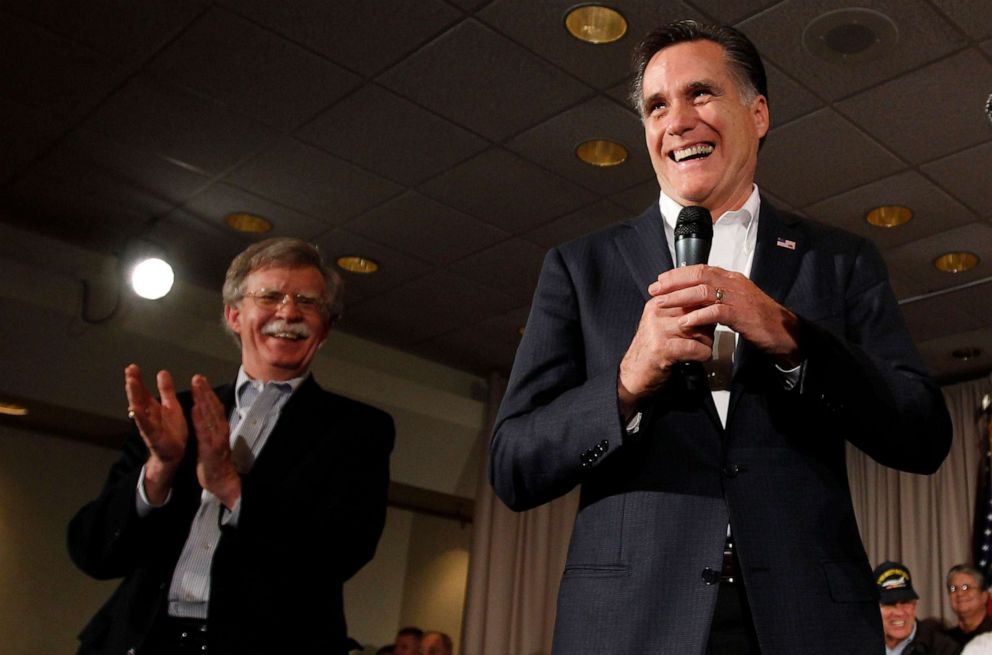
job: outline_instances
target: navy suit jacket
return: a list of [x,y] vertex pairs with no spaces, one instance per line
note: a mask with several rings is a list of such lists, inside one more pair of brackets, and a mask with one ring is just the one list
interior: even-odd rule
[[[208,644],[211,653],[234,654],[293,652],[347,653],[342,584],[372,558],[384,525],[389,475],[387,461],[395,439],[392,417],[377,409],[325,391],[309,375],[289,399],[250,472],[242,477],[242,499],[238,527],[224,526],[211,567]],[[156,617],[167,610],[167,595],[173,571],[200,503],[202,489],[195,478],[196,444],[192,434],[168,504],[143,518],[136,514],[135,497],[139,473],[149,453],[137,432],[133,430],[99,497],[82,508],[69,524],[68,542],[71,558],[84,572],[98,579],[124,578],[114,594],[80,634],[81,654],[141,652],[141,644]],[[232,384],[215,389],[229,411],[235,402]],[[180,394],[189,425],[190,394]]]
[[709,391],[694,391],[676,379],[645,405],[640,431],[627,436],[617,406],[618,366],[636,330],[652,281],[673,266],[657,204],[638,218],[553,249],[547,255],[491,443],[491,479],[498,494],[512,509],[525,510],[549,501],[581,484],[580,505],[559,592],[554,651],[560,655],[705,652],[728,521],[732,529],[763,655],[884,653],[877,593],[854,517],[845,462],[846,440],[885,465],[919,473],[936,471],[949,449],[952,429],[942,395],[924,370],[902,320],[880,256],[870,241],[776,211],[763,199],[751,278],[762,290],[801,318],[800,346],[805,360],[798,386],[788,391],[772,361],[742,338],[738,340],[726,428],[722,427]]

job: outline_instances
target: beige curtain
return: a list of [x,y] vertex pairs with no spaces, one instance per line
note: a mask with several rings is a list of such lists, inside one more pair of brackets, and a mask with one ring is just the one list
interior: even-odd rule
[[916,588],[921,597],[918,612],[919,617],[936,616],[950,623],[953,617],[944,588],[944,575],[951,565],[971,561],[971,535],[977,479],[983,449],[986,421],[979,414],[982,395],[990,392],[989,379],[983,378],[946,387],[942,390],[953,422],[954,438],[951,451],[941,468],[931,477],[898,472],[882,467],[853,447],[847,449],[852,496],[866,550],[873,566],[887,559],[902,561],[910,568]]
[[[578,503],[577,491],[530,511],[519,513],[510,511],[495,495],[489,483],[489,430],[483,435],[485,456],[476,497],[461,655],[547,655],[550,651],[558,584],[564,565],[568,542]],[[489,381],[490,394],[488,423],[491,429],[505,386],[505,380],[493,375]]]
[[[902,561],[911,569],[920,597],[919,617],[937,616],[949,621],[952,616],[943,587],[943,575],[951,565],[970,560],[970,537],[976,486],[986,422],[977,414],[983,394],[991,392],[988,379],[947,386],[944,391],[954,426],[953,448],[941,469],[933,476],[906,474],[882,467],[853,447],[848,450],[850,481],[855,511],[872,566],[888,558]],[[461,655],[548,655],[553,627],[556,595],[578,498],[575,492],[530,512],[512,513],[496,498],[488,482],[488,434],[484,434],[486,458],[477,493]],[[490,426],[506,382],[493,377],[490,381]]]

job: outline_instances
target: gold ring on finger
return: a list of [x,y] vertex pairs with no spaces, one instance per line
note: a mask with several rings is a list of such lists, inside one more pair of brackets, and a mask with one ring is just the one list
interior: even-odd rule
[[715,288],[715,303],[717,304],[722,303],[725,293],[724,289],[720,288]]

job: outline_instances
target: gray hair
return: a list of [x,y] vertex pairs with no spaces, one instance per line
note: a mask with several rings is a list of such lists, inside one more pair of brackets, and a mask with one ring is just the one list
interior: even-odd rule
[[946,576],[946,584],[950,585],[952,577],[956,574],[965,574],[972,577],[983,591],[986,590],[986,583],[984,574],[977,568],[969,564],[963,563],[952,566],[949,570]]
[[316,246],[299,239],[283,237],[269,239],[252,244],[233,259],[226,273],[222,294],[225,306],[235,307],[245,297],[244,283],[249,274],[261,268],[270,267],[298,268],[313,267],[320,272],[324,280],[322,316],[327,326],[341,316],[343,308],[343,281],[338,273],[327,265]]

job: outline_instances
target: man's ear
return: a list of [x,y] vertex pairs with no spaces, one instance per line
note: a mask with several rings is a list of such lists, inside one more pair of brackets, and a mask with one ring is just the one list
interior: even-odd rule
[[224,310],[224,317],[227,324],[231,331],[239,335],[241,331],[240,320],[240,311],[238,307],[230,305],[225,305]]
[[763,138],[768,132],[770,121],[767,99],[762,95],[758,95],[752,103],[752,113],[757,135],[759,139]]

